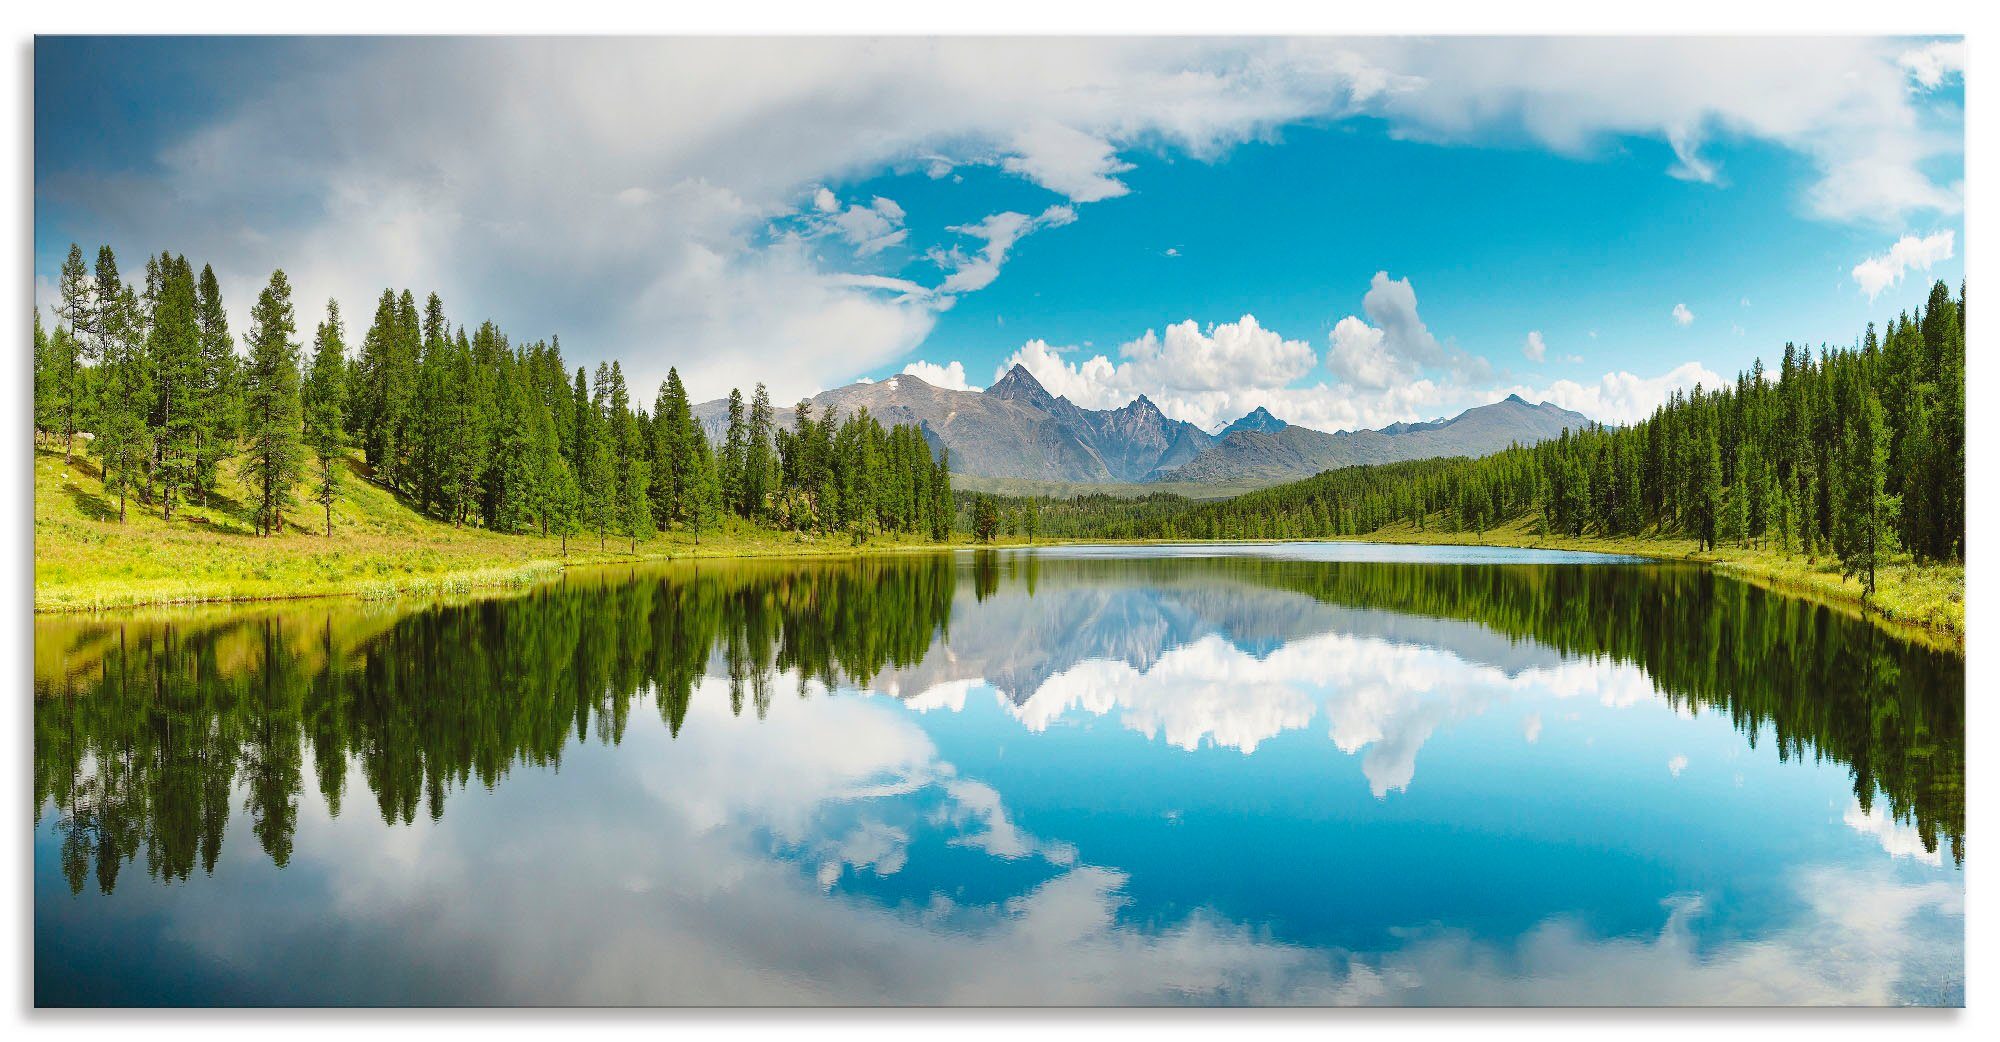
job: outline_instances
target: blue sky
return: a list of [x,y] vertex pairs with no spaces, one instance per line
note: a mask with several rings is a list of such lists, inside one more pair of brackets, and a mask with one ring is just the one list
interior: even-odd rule
[[559,333],[573,362],[618,357],[645,388],[678,365],[701,398],[764,379],[779,400],[904,370],[977,389],[1016,360],[1078,403],[1105,408],[1144,393],[1172,414],[1213,428],[1260,404],[1293,421],[1335,430],[1441,415],[1517,392],[1616,421],[1640,416],[1673,387],[1732,374],[1790,341],[1837,343],[1921,300],[1931,279],[1963,277],[1963,45],[1939,40],[1370,40],[311,40],[39,40],[36,48],[35,266],[42,305],[69,242],[112,244],[129,267],[163,247],[216,266],[240,333],[251,296],[273,266],[288,270],[307,326],[330,295],[359,323],[383,285],[439,291],[454,322],[496,319],[519,340]]

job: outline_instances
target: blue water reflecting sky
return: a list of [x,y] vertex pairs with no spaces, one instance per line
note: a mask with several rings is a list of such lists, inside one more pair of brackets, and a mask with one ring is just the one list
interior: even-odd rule
[[949,631],[918,664],[836,691],[778,676],[767,714],[732,713],[725,676],[702,680],[677,739],[653,713],[634,713],[619,743],[572,742],[557,770],[518,766],[490,790],[473,783],[440,817],[387,828],[362,799],[338,816],[306,794],[289,865],[279,870],[250,843],[226,845],[214,875],[71,896],[58,874],[53,819],[36,831],[37,957],[43,1001],[913,1003],[1962,1003],[1962,870],[1879,804],[1863,811],[1844,764],[1779,756],[1771,734],[1745,735],[1724,714],[1675,708],[1636,664],[1564,654],[1466,622],[1331,605],[1280,589],[1132,581],[958,589]]

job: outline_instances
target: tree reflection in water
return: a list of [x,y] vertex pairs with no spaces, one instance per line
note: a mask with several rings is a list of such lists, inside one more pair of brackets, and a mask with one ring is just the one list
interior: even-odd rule
[[[1769,729],[1783,758],[1831,759],[1847,766],[1863,813],[1884,800],[1894,819],[1914,825],[1926,849],[1964,858],[1964,662],[1830,610],[1692,567],[1340,563],[1248,557],[1070,559],[985,552],[791,562],[702,563],[574,576],[516,597],[418,606],[332,604],[222,608],[36,621],[34,768],[37,823],[52,812],[69,887],[114,890],[123,867],[143,856],[148,875],[168,882],[214,871],[234,802],[240,800],[259,845],[277,866],[288,862],[307,769],[332,814],[342,811],[353,764],[386,825],[442,816],[452,790],[499,785],[513,767],[556,768],[570,742],[618,743],[636,703],[649,701],[677,736],[702,677],[727,677],[732,711],[766,714],[779,676],[796,679],[795,694],[871,686],[880,679],[987,680],[1017,700],[1053,673],[1101,657],[1145,662],[1202,636],[1219,635],[1255,655],[1351,623],[1357,614],[1301,612],[1300,605],[1364,610],[1372,620],[1451,620],[1550,654],[1636,664],[1675,707],[1725,713],[1753,745]],[[1107,619],[1103,590],[1140,591]]]

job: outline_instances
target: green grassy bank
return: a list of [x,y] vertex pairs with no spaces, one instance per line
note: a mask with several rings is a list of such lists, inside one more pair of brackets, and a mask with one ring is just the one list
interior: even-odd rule
[[[257,537],[241,490],[228,482],[209,506],[187,505],[169,522],[136,502],[129,504],[126,522],[116,520],[117,503],[104,495],[93,462],[80,456],[65,465],[60,454],[38,449],[35,458],[35,611],[46,612],[321,596],[388,597],[463,593],[521,585],[553,577],[566,566],[699,557],[757,557],[911,550],[937,544],[879,539],[857,549],[847,537],[815,538],[729,521],[697,543],[681,530],[637,544],[613,536],[601,546],[594,535],[562,541],[530,535],[504,535],[427,519],[395,495],[356,476],[334,508],[334,536],[327,538],[317,505],[294,510],[282,535]],[[1477,534],[1400,523],[1358,538],[1378,542],[1487,545],[1598,551],[1709,563],[1757,583],[1816,600],[1942,645],[1962,648],[1966,632],[1963,565],[1918,565],[1898,560],[1878,574],[1878,590],[1870,597],[1825,554],[1812,561],[1769,548],[1698,551],[1694,541],[1678,537],[1578,538],[1542,536],[1525,519]]]
[[1665,560],[1704,562],[1762,585],[1860,615],[1929,642],[1962,649],[1965,641],[1965,577],[1963,564],[1915,564],[1903,556],[1877,572],[1877,591],[1866,596],[1859,580],[1842,576],[1838,562],[1825,552],[1810,560],[1798,553],[1785,554],[1774,546],[1747,548],[1725,546],[1702,552],[1695,540],[1674,536],[1646,536],[1617,538],[1548,536],[1537,533],[1531,520],[1523,519],[1479,533],[1447,531],[1400,522],[1359,538],[1370,542],[1501,546],[1619,553]]
[[633,544],[614,535],[601,544],[594,533],[567,541],[533,535],[508,535],[431,520],[396,495],[355,475],[333,509],[333,537],[324,536],[324,515],[317,504],[304,504],[288,514],[284,532],[267,538],[255,535],[243,490],[228,479],[208,506],[184,505],[170,522],[139,502],[128,503],[126,521],[117,520],[118,503],[103,491],[94,462],[79,455],[66,465],[61,454],[38,449],[35,455],[35,611],[41,613],[157,605],[343,595],[375,598],[453,593],[521,585],[551,577],[570,565],[703,557],[845,554],[930,547],[936,544],[881,538],[857,549],[847,537],[815,538],[730,521],[704,534],[699,544],[683,530]]

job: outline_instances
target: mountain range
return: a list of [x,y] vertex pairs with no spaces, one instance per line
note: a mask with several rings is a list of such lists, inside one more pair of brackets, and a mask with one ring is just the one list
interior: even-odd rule
[[[1515,443],[1529,444],[1590,423],[1585,416],[1545,402],[1535,406],[1516,396],[1436,421],[1394,424],[1380,430],[1329,433],[1289,423],[1260,407],[1212,435],[1191,423],[1170,418],[1144,395],[1117,409],[1091,410],[1048,392],[1024,366],[1016,365],[983,392],[941,388],[909,374],[827,390],[809,399],[817,412],[835,408],[841,416],[863,408],[884,424],[907,423],[921,427],[933,444],[950,450],[952,471],[965,476],[1079,483],[1183,482],[1204,485],[1276,484],[1347,465],[1445,456],[1489,454]],[[720,441],[727,423],[727,402],[716,399],[693,409],[711,439]],[[774,422],[783,427],[794,423],[792,408],[774,409]]]

